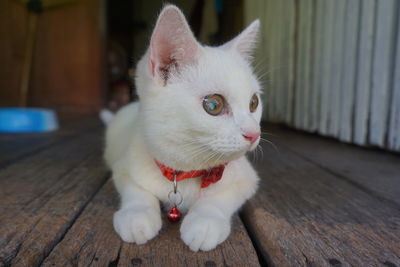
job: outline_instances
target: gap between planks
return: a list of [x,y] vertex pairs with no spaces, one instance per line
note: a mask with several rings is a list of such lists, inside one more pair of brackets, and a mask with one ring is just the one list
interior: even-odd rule
[[[283,134],[289,130],[273,131],[269,132],[281,134],[279,144],[281,148],[279,154],[267,150],[263,151],[266,157],[262,163],[256,164],[263,174],[260,188],[255,197],[248,202],[242,213],[243,220],[256,245],[257,249],[269,264],[277,266],[309,265],[326,266],[337,264],[344,266],[350,265],[361,266],[379,264],[391,265],[400,263],[399,231],[400,217],[398,205],[381,200],[342,178],[316,163],[309,160],[312,154],[304,154],[307,146],[311,152],[313,148],[312,142],[306,142],[298,132],[294,134]],[[314,136],[311,141],[322,139]],[[296,148],[296,142],[303,145]],[[321,154],[316,160],[321,161]],[[322,150],[326,148],[321,146]]]
[[50,147],[71,139],[76,137],[81,134],[91,131],[97,128],[100,129],[100,122],[92,116],[88,116],[83,118],[71,118],[65,121],[61,121],[61,127],[59,130],[52,132],[28,134],[10,134],[0,135],[0,141],[3,143],[0,147],[1,152],[0,159],[0,169],[4,168],[10,165],[41,152]]
[[[241,221],[237,215],[233,216],[232,232],[226,241],[210,252],[191,252],[180,238],[179,229],[179,224],[171,224],[164,220],[162,230],[155,238],[140,246],[129,243],[124,243],[114,231],[111,221],[112,217],[118,206],[118,195],[110,179],[97,194],[81,214],[64,238],[53,250],[43,262],[43,266],[50,266],[57,264],[64,266],[86,266],[92,264],[104,266],[125,266],[142,264],[148,266],[252,266],[259,266],[259,262],[252,244],[245,230]],[[102,216],[94,220],[98,215]]]
[[36,265],[54,245],[92,197],[106,180],[107,171],[98,163],[102,161],[98,130],[84,133],[72,140],[67,140],[61,144],[50,148],[39,153],[34,157],[27,158],[0,171],[1,192],[0,196],[1,208],[0,220],[4,223],[0,225],[0,251],[0,266],[13,264],[19,266],[25,266]]

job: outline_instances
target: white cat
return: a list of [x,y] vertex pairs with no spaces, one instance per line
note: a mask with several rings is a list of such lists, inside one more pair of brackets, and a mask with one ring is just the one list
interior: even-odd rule
[[259,142],[262,108],[259,102],[260,86],[250,66],[251,53],[254,48],[259,28],[259,20],[255,21],[244,31],[233,40],[219,47],[201,46],[195,39],[181,11],[173,5],[168,5],[161,11],[150,42],[150,47],[137,66],[136,86],[140,101],[130,104],[119,111],[109,124],[106,135],[105,159],[112,171],[115,185],[121,196],[121,207],[114,215],[114,226],[116,231],[124,241],[142,244],[155,237],[162,226],[160,201],[169,209],[172,204],[168,197],[173,187],[173,183],[165,177],[156,162],[178,171],[208,170],[217,166],[225,166],[221,179],[205,187],[200,177],[178,181],[178,190],[184,199],[178,208],[186,214],[180,228],[181,238],[193,251],[213,249],[227,238],[230,232],[230,220],[233,213],[249,198],[255,193],[259,178],[244,154],[255,148]]

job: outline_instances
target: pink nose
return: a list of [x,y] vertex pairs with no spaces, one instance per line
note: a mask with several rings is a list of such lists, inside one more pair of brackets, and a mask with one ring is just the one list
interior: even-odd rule
[[251,145],[252,144],[257,141],[257,140],[260,136],[260,132],[252,132],[254,133],[250,133],[242,134],[245,139],[249,141],[250,141]]

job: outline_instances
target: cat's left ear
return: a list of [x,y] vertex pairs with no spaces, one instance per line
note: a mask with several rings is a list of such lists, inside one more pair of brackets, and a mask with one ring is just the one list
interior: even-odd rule
[[239,54],[247,60],[251,60],[252,53],[253,53],[256,47],[257,41],[259,36],[260,22],[258,18],[257,20],[253,21],[246,29],[233,39],[223,45],[222,44],[222,48],[227,49],[232,49],[236,50]]
[[169,77],[173,72],[178,71],[182,67],[188,64],[193,64],[196,60],[201,50],[201,47],[195,38],[182,12],[175,5],[167,5],[162,11],[158,19],[150,41],[150,71],[154,78],[162,83],[166,84]]

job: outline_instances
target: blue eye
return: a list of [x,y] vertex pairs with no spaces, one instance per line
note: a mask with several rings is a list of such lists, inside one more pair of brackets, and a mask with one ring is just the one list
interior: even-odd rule
[[203,107],[208,114],[215,116],[219,115],[223,110],[224,106],[224,100],[222,96],[217,94],[213,94],[215,95],[210,95],[206,96],[203,100]]

